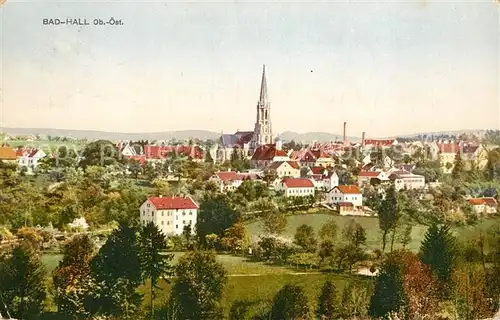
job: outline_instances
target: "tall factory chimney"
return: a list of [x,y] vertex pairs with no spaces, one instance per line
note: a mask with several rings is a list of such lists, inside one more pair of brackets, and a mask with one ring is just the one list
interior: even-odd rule
[[364,147],[365,145],[365,132],[362,132],[362,137],[361,146]]
[[347,122],[344,122],[343,127],[343,143],[345,147],[347,144],[347,139],[346,132]]

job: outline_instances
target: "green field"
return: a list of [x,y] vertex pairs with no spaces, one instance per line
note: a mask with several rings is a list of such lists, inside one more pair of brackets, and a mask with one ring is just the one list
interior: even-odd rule
[[[296,284],[304,288],[312,306],[315,307],[317,298],[320,292],[322,286],[326,280],[330,279],[336,284],[337,290],[341,291],[348,282],[357,279],[361,279],[365,281],[371,281],[365,277],[331,274],[322,274],[313,273],[309,274],[270,274],[259,276],[229,276],[222,303],[227,315],[232,304],[237,301],[243,301],[251,303],[250,312],[253,315],[259,314],[268,309],[273,297],[281,287],[288,283]],[[161,283],[162,290],[156,293],[158,305],[167,299],[170,290],[170,285],[165,283]],[[144,304],[148,306],[150,297],[147,286],[140,289],[145,294],[144,299]]]
[[[364,227],[367,233],[367,246],[371,249],[381,249],[381,235],[377,217],[336,216],[318,213],[314,214],[292,215],[287,217],[288,223],[286,229],[282,236],[293,238],[297,227],[303,224],[311,225],[317,233],[324,223],[331,219],[335,220],[339,228],[339,236],[342,229],[346,223],[353,219]],[[487,219],[480,221],[477,225],[469,226],[457,227],[453,229],[458,238],[461,239],[470,233],[475,232],[480,229],[486,230],[496,223],[500,222],[498,217],[494,219]],[[408,248],[413,251],[417,251],[428,227],[423,225],[414,225],[411,234],[412,240]],[[261,221],[255,221],[247,224],[247,230],[254,239],[263,233]]]

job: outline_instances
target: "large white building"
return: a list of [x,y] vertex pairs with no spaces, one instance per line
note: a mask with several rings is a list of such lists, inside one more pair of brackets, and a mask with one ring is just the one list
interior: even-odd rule
[[393,181],[395,190],[398,191],[402,189],[408,189],[406,190],[415,189],[421,189],[425,187],[425,177],[421,175],[417,175],[409,172],[403,171],[397,171],[390,174],[389,178]]
[[150,197],[140,206],[140,221],[143,226],[152,221],[165,235],[181,235],[186,225],[191,225],[192,233],[196,224],[199,206],[189,197],[161,197]]
[[276,189],[284,191],[286,197],[297,197],[314,196],[315,192],[315,188],[314,184],[310,179],[304,178],[284,178],[278,185]]
[[330,190],[328,194],[328,202],[332,204],[337,204],[335,205],[350,203],[355,207],[362,207],[362,195],[361,191],[358,186],[354,185],[339,185]]

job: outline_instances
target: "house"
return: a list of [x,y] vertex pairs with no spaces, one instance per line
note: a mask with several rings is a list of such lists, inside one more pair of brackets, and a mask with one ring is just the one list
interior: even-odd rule
[[268,167],[271,163],[275,162],[286,161],[290,161],[290,159],[287,152],[282,149],[281,142],[279,141],[275,144],[268,144],[257,147],[251,159],[252,164],[258,168]]
[[384,182],[389,181],[389,177],[387,176],[386,172],[382,171],[361,171],[358,176],[358,186],[362,187],[364,185],[372,184],[376,184]]
[[297,161],[303,166],[311,167],[320,166],[325,168],[330,167],[334,167],[335,163],[334,159],[322,149],[315,149],[308,148],[300,150],[290,152],[290,157],[293,161]]
[[308,177],[312,179],[315,185],[316,189],[328,191],[326,190],[330,190],[339,184],[339,178],[335,171],[331,170],[331,171],[323,167],[319,166],[309,167]]
[[11,164],[17,164],[17,155],[15,150],[8,146],[0,146],[0,161]]
[[293,161],[278,161],[270,164],[267,168],[267,169],[275,171],[278,177],[279,178],[288,177],[299,178],[300,176],[300,166],[297,162]]
[[459,143],[446,141],[445,142],[439,143],[437,145],[439,152],[441,166],[444,173],[451,173],[453,169],[457,153],[460,153],[462,159],[465,163],[466,169],[470,169],[471,165],[475,162],[482,150],[483,149],[476,145],[471,145],[463,142]]
[[421,189],[425,187],[425,177],[421,175],[414,174],[410,172],[404,171],[395,171],[390,174],[389,178],[394,184],[395,190],[398,191],[402,189]]
[[34,169],[36,169],[38,165],[38,161],[44,158],[46,155],[44,151],[40,149],[32,148],[19,148],[16,150],[16,154],[18,161],[18,165],[20,169],[26,168],[26,174],[32,174]]
[[277,190],[283,190],[286,197],[309,196],[314,196],[315,191],[315,187],[313,183],[310,179],[304,178],[283,178],[277,187]]
[[352,203],[354,207],[362,207],[362,195],[361,191],[358,186],[354,185],[340,185],[335,187],[328,192],[328,203],[332,204],[336,204],[348,202]]
[[224,193],[235,190],[243,183],[244,177],[239,173],[235,171],[231,171],[229,168],[228,171],[222,171],[214,173],[209,180],[215,182],[219,187],[220,192]]
[[474,198],[468,199],[468,203],[472,206],[475,213],[480,214],[493,214],[497,212],[498,203],[497,202],[495,198],[491,197],[484,197],[482,198]]
[[189,197],[160,197],[149,197],[140,207],[140,221],[141,225],[146,225],[147,223],[152,222],[166,235],[178,235],[182,234],[185,226],[190,225],[191,227],[191,232],[193,232],[197,221],[197,217],[199,206]]

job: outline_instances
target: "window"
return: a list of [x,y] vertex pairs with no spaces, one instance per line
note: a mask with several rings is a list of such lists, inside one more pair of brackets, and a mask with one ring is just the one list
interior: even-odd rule
[[162,210],[161,214],[162,218],[164,216],[164,212]]
[[179,216],[176,216],[176,220],[178,220]]
[[143,211],[143,216],[145,216],[145,211]]
[[148,209],[150,206],[149,202],[147,205]]
[[191,212],[190,210],[189,215],[192,215],[192,211]]
[[178,229],[178,225],[176,225],[176,229]]
[[184,212],[182,212],[182,214],[184,217],[186,213]]
[[161,224],[162,225],[164,225],[164,221],[162,219]]
[[155,211],[152,211],[152,215],[154,218]]

